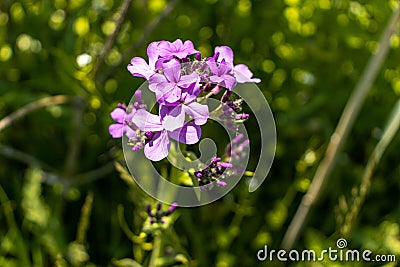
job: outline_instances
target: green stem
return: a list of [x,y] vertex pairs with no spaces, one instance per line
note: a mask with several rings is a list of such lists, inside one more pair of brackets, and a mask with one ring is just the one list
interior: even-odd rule
[[96,75],[98,71],[103,64],[106,57],[109,53],[111,49],[114,45],[120,31],[125,20],[128,11],[131,4],[132,0],[124,0],[122,3],[118,12],[116,15],[117,18],[115,30],[113,32],[106,41],[104,47],[104,48],[99,57],[92,71],[93,75]]
[[89,227],[91,211],[92,211],[93,201],[93,192],[89,191],[85,199],[85,201],[81,209],[81,216],[78,225],[76,240],[77,242],[81,244],[85,244],[86,240],[86,234]]
[[396,104],[393,110],[390,118],[382,136],[371,155],[365,168],[361,183],[359,187],[358,194],[355,198],[349,211],[346,215],[344,224],[341,230],[342,235],[347,236],[351,229],[355,219],[359,212],[363,203],[364,203],[367,193],[370,187],[371,181],[372,176],[384,152],[398,131],[400,124],[400,98]]
[[149,266],[150,267],[156,267],[156,263],[160,253],[162,240],[161,235],[161,233],[155,233],[154,236],[153,247],[150,259]]

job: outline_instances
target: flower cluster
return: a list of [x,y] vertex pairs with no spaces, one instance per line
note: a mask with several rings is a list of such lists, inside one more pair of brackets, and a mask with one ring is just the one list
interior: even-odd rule
[[[144,149],[145,156],[152,161],[159,161],[167,157],[169,152],[171,139],[186,144],[196,144],[201,138],[201,126],[206,123],[210,115],[209,107],[200,101],[225,90],[221,99],[222,113],[219,117],[226,122],[230,129],[235,130],[235,122],[248,119],[248,114],[240,114],[241,99],[231,100],[232,89],[239,83],[253,82],[257,83],[261,80],[252,77],[252,73],[245,64],[233,65],[233,50],[226,46],[216,47],[212,57],[202,58],[201,53],[195,49],[191,41],[182,42],[179,38],[173,42],[165,41],[159,41],[150,43],[147,49],[148,61],[140,57],[133,57],[126,69],[134,76],[145,78],[148,82],[148,89],[155,94],[158,105],[158,114],[153,114],[148,111],[146,105],[142,102],[140,89],[135,92],[136,102],[129,108],[121,104],[110,113],[116,123],[109,126],[109,133],[116,139],[126,135],[133,150]],[[217,161],[212,163],[218,169],[217,174],[228,167]],[[211,180],[198,177],[201,183]],[[200,175],[213,177],[214,173],[208,175],[204,172]]]
[[222,186],[226,186],[226,182],[222,181],[227,177],[227,173],[224,171],[227,169],[232,168],[232,164],[225,162],[222,161],[221,158],[214,157],[208,162],[207,167],[203,169],[200,171],[196,171],[194,174],[198,179],[199,186],[203,188],[206,185],[215,181],[217,185]]
[[165,221],[163,217],[170,216],[176,208],[177,207],[177,203],[173,203],[168,209],[169,210],[163,211],[162,208],[162,204],[160,203],[158,203],[156,207],[155,211],[153,211],[151,205],[147,205],[146,210],[147,213],[150,219],[150,223],[152,224],[157,223],[165,223]]

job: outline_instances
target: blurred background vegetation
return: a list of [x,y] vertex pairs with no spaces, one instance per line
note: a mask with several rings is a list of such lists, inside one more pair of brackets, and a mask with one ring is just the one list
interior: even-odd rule
[[[266,245],[270,248],[278,249],[303,196],[307,191],[346,103],[378,44],[379,38],[398,3],[394,0],[351,1],[347,0],[195,0],[191,1],[143,0],[1,0],[0,5],[0,119],[0,229],[0,266],[145,266],[155,264],[162,266],[182,265],[199,266],[255,266],[259,264],[255,253]],[[268,178],[259,190],[250,194],[244,180],[229,194],[217,202],[198,208],[179,208],[161,229],[150,228],[145,210],[146,205],[156,203],[136,186],[124,167],[120,141],[111,139],[108,133],[109,113],[119,101],[127,103],[143,80],[131,76],[125,68],[132,56],[146,56],[146,45],[152,41],[173,39],[191,40],[204,55],[209,56],[217,45],[230,45],[235,53],[235,63],[246,63],[263,82],[259,85],[270,104],[276,120],[278,140],[275,160]],[[375,253],[400,255],[400,169],[398,153],[400,137],[395,134],[374,173],[364,202],[359,203],[360,210],[353,223],[350,231],[344,230],[345,220],[357,198],[365,167],[372,152],[382,137],[385,125],[400,94],[400,37],[397,33],[390,38],[390,51],[375,80],[349,136],[337,158],[336,165],[317,205],[313,208],[293,247],[320,250],[334,247],[338,237],[346,237],[349,249],[371,249]],[[258,131],[250,131],[252,155],[248,170],[253,170],[258,162]],[[291,263],[292,266],[343,266],[346,263]],[[248,129],[257,129],[256,121],[250,119],[247,123]],[[346,266],[364,266],[358,262]]]

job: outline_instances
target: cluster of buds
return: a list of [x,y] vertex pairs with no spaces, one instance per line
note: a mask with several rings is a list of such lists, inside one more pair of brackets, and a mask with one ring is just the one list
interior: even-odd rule
[[225,162],[222,161],[221,158],[215,157],[214,158],[210,160],[207,164],[208,166],[200,171],[196,171],[194,174],[197,179],[199,184],[202,189],[204,189],[204,186],[210,183],[216,182],[217,185],[222,186],[226,186],[226,182],[222,181],[229,176],[228,175],[226,171],[226,169],[232,168],[232,164]]
[[234,100],[231,99],[232,91],[225,91],[221,99],[222,104],[221,109],[221,115],[220,113],[218,117],[223,121],[225,126],[229,129],[233,131],[237,131],[237,123],[246,121],[250,116],[246,113],[241,113],[242,111],[242,107],[243,99],[239,98]]
[[169,216],[171,215],[176,208],[177,207],[177,203],[173,203],[168,209],[169,210],[163,211],[162,208],[162,204],[160,203],[158,203],[155,211],[152,211],[152,207],[151,205],[147,205],[146,211],[150,219],[150,223],[152,224],[157,223],[161,223],[161,224],[165,223],[164,217]]

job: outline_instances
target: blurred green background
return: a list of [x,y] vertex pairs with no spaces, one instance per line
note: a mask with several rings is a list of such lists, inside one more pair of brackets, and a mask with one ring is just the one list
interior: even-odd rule
[[[345,0],[195,0],[191,1],[143,0],[124,1],[110,0],[0,0],[0,116],[8,126],[0,129],[0,266],[146,266],[155,262],[160,266],[254,266],[266,264],[257,261],[256,252],[265,246],[279,250],[282,239],[326,149],[346,102],[378,45],[379,38],[398,3],[394,0],[349,1]],[[108,125],[112,122],[109,113],[117,103],[128,101],[143,80],[131,76],[125,68],[133,56],[146,57],[147,43],[159,40],[177,40],[190,40],[206,56],[212,55],[214,46],[229,45],[235,53],[235,63],[245,63],[262,81],[259,85],[268,101],[276,119],[278,141],[275,159],[270,174],[260,189],[249,194],[244,180],[224,198],[203,208],[178,208],[161,232],[149,226],[145,206],[156,203],[134,184],[124,166],[120,140],[112,140],[108,133]],[[348,232],[344,231],[344,219],[357,199],[357,192],[368,158],[381,138],[385,125],[400,94],[400,37],[397,33],[390,40],[390,51],[376,78],[343,149],[339,154],[334,170],[318,204],[314,207],[294,247],[320,250],[335,247],[338,237],[346,237],[349,249],[371,249],[375,253],[400,255],[400,194],[399,135],[394,137],[372,177],[365,201],[359,204],[360,211]],[[364,263],[324,262],[286,263],[281,266],[364,266]],[[258,159],[258,132],[250,131],[252,153],[248,170],[254,170]],[[8,116],[14,112],[28,112],[18,120]],[[256,120],[250,119],[247,123],[249,129],[257,129]]]

